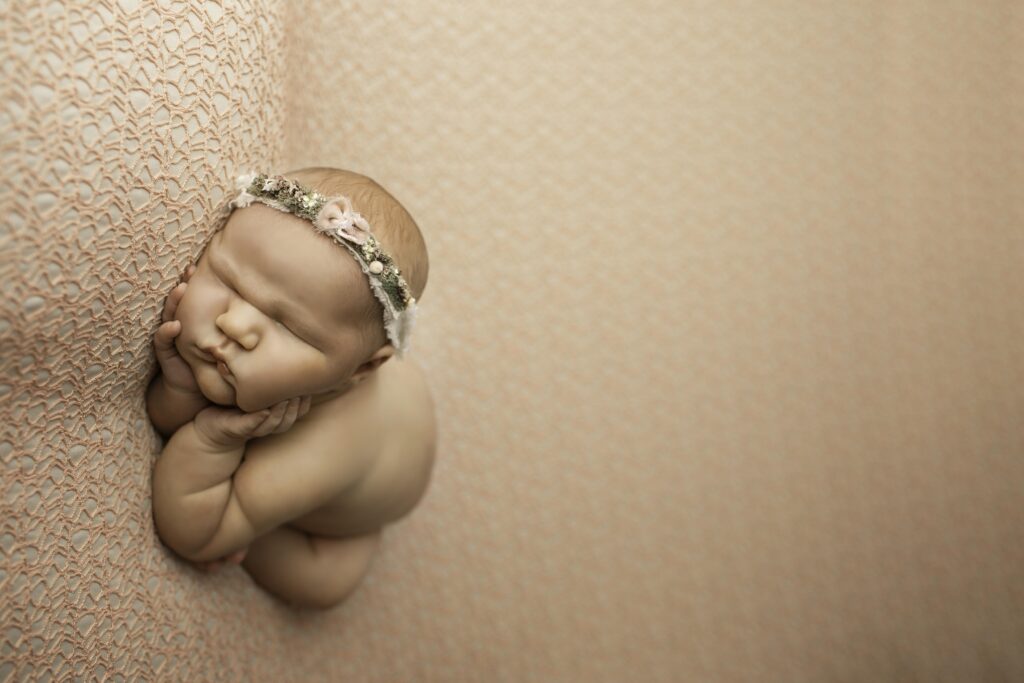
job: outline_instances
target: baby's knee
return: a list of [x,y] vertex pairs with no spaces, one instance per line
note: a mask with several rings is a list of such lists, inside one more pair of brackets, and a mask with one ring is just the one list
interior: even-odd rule
[[335,539],[319,537],[313,537],[316,550],[318,573],[323,578],[316,587],[311,586],[308,606],[326,609],[333,607],[341,603],[353,593],[368,573],[373,558],[379,545],[381,532],[346,539]]
[[291,596],[288,602],[297,607],[325,610],[333,608],[344,602],[349,596],[353,594],[358,586],[358,581],[343,586],[329,585],[311,586],[300,595]]
[[328,609],[341,603],[355,590],[368,571],[371,561],[380,541],[380,532],[347,538],[333,538],[310,535],[300,530],[284,526],[256,540],[241,564],[256,583],[285,602],[295,606]]
[[339,580],[338,576],[326,575],[320,566],[311,563],[301,566],[293,558],[289,558],[286,567],[277,572],[267,572],[267,566],[243,565],[255,583],[288,605],[301,608],[329,609],[343,602],[357,588],[358,582]]

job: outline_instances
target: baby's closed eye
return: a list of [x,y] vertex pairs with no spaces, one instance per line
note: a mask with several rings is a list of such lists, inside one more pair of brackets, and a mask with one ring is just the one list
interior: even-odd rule
[[225,287],[232,291],[235,295],[244,300],[251,306],[262,312],[287,332],[305,342],[309,343],[304,337],[293,329],[290,325],[285,322],[285,317],[276,307],[269,307],[265,310],[251,301],[250,299],[242,295],[227,279],[222,277],[221,280]]
[[280,318],[275,316],[273,319],[277,324],[283,328],[288,332],[294,336],[301,338],[303,338],[293,330]]

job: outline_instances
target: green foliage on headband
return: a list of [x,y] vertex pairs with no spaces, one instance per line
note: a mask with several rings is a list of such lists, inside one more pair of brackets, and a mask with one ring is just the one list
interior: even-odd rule
[[245,191],[254,196],[270,199],[283,205],[289,212],[308,220],[313,221],[319,213],[327,198],[315,191],[302,185],[295,181],[278,177],[270,180],[266,174],[257,174]]
[[412,297],[411,292],[401,275],[400,270],[391,257],[381,249],[375,238],[371,236],[361,247],[362,254],[367,264],[371,264],[375,261],[379,261],[383,266],[382,272],[376,275],[377,279],[398,310],[403,310],[408,304]]

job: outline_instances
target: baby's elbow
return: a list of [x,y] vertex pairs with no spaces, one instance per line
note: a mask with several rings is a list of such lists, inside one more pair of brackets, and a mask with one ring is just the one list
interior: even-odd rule
[[207,539],[200,540],[196,533],[198,527],[197,520],[187,519],[188,515],[176,515],[172,517],[159,513],[159,506],[154,506],[154,520],[157,534],[164,546],[183,559],[194,562],[203,562],[203,551],[208,544]]
[[176,547],[171,548],[176,554],[184,560],[195,563],[209,562],[218,559],[219,555],[214,555],[209,548],[209,542],[198,546]]
[[175,496],[165,490],[158,472],[154,474],[154,482],[152,494],[152,514],[155,531],[162,544],[177,555],[187,559],[193,553],[199,550],[202,546],[196,543],[197,520],[193,519],[180,505],[175,504]]
[[201,562],[202,552],[203,546],[190,543],[182,534],[177,534],[158,523],[156,525],[158,537],[164,546],[182,559],[193,562]]

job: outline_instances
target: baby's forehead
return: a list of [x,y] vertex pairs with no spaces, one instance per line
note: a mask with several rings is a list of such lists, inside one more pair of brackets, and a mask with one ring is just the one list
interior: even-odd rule
[[323,310],[339,321],[349,319],[352,313],[361,309],[359,298],[365,288],[367,296],[372,296],[354,257],[328,237],[320,234],[307,221],[263,205],[253,205],[233,212],[225,226],[214,239],[215,249],[229,257],[244,274],[258,278],[264,285],[293,300],[301,300],[313,308]]

